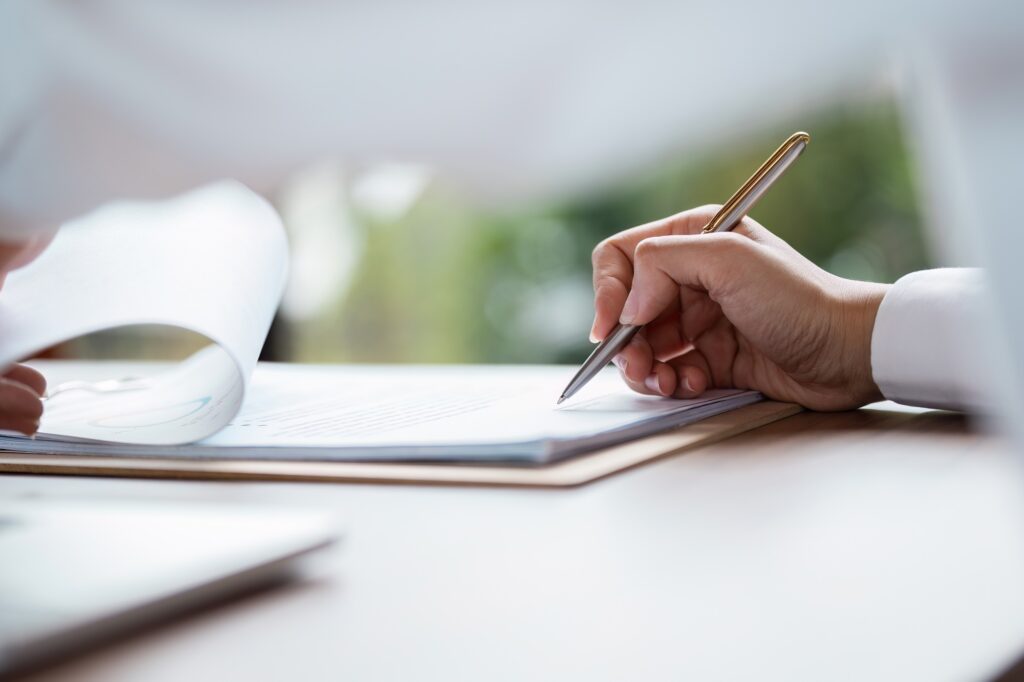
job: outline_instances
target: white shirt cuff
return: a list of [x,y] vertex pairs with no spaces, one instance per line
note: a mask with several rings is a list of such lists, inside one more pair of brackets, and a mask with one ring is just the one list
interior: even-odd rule
[[957,410],[982,411],[990,406],[984,393],[986,369],[977,339],[983,321],[981,301],[985,295],[986,286],[982,271],[974,269],[946,268],[912,273],[898,280],[884,297],[877,314],[871,341],[871,362],[874,381],[887,399],[910,405]]

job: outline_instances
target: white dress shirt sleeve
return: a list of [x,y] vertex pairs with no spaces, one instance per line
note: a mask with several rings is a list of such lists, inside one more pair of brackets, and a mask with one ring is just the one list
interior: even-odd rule
[[944,268],[911,273],[897,281],[883,299],[877,314],[871,342],[872,376],[885,398],[904,404],[976,412],[988,411],[991,406],[991,382],[986,380],[988,370],[980,330],[985,322],[983,318],[986,284],[981,270],[964,268]]

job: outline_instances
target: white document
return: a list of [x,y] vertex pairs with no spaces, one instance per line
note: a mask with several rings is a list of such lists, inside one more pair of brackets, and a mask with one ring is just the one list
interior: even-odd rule
[[575,397],[557,406],[555,400],[576,368],[565,366],[523,366],[305,365],[262,363],[256,367],[243,407],[227,426],[208,438],[188,445],[134,445],[133,430],[147,431],[156,423],[172,424],[198,408],[197,398],[187,393],[188,380],[176,381],[177,374],[191,375],[203,367],[202,353],[181,368],[162,373],[153,366],[49,361],[33,363],[55,382],[74,376],[100,379],[114,375],[156,375],[170,388],[164,409],[132,405],[130,393],[100,397],[71,392],[58,397],[44,416],[41,434],[34,440],[0,436],[0,447],[28,452],[193,457],[331,460],[518,460],[545,462],[685,424],[759,400],[758,392],[715,390],[696,400],[669,400],[630,393],[612,368],[597,377]]
[[[237,412],[285,285],[287,270],[287,245],[278,214],[262,199],[238,183],[226,182],[205,187],[166,202],[128,202],[111,205],[64,226],[51,246],[32,264],[11,274],[0,293],[0,367],[29,356],[42,349],[91,332],[143,324],[167,325],[200,333],[216,344],[201,357],[201,366],[146,390],[120,396],[141,410],[161,410],[173,403],[166,393],[173,390],[176,400],[204,400],[198,410],[130,431],[130,442],[155,444],[188,443],[219,431]],[[104,432],[109,440],[127,442],[118,432]]]
[[[36,439],[0,434],[0,448],[22,452],[83,454],[357,460],[551,460],[687,423],[761,399],[755,392],[713,391],[698,400],[672,400],[634,395],[609,370],[560,407],[554,401],[576,368],[543,366],[337,366],[256,364],[257,358],[285,284],[287,249],[279,218],[267,203],[237,183],[219,183],[167,202],[117,204],[65,226],[51,247],[32,265],[11,275],[0,297],[0,363],[6,364],[78,335],[130,325],[159,324],[194,331],[210,339],[210,345],[180,364],[40,361],[51,391]],[[68,387],[68,382],[107,382],[131,378],[130,390],[107,392]]]

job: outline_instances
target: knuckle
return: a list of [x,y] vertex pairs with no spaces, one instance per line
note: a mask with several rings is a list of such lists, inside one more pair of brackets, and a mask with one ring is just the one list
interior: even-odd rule
[[610,277],[603,277],[596,281],[594,287],[595,299],[599,304],[609,302],[615,298],[624,297],[627,292],[626,286],[620,280]]
[[708,240],[709,245],[712,245],[723,253],[731,255],[740,255],[748,252],[755,245],[748,237],[732,231],[713,234],[713,240]]
[[693,236],[686,236],[667,235],[650,237],[638,243],[634,256],[634,261],[638,263],[638,267],[651,267],[660,262],[668,262],[673,255],[679,255],[681,250],[691,243]]
[[597,244],[592,251],[591,256],[592,265],[597,266],[604,258],[604,257],[610,250],[614,248],[612,244],[612,238],[607,238]]
[[649,237],[639,242],[636,247],[634,255],[636,261],[648,261],[657,256],[663,249],[666,243],[664,237]]
[[723,206],[722,204],[713,203],[709,203],[700,206],[693,209],[695,212],[704,213],[709,215],[709,217],[714,215],[720,211]]

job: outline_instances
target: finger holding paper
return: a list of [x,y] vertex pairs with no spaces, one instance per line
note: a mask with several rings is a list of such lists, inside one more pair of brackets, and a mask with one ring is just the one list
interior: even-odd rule
[[[42,397],[46,388],[45,378],[36,370],[28,366],[15,364],[9,367],[0,378],[0,430],[7,430],[32,435],[38,430],[40,417],[43,411]],[[50,233],[15,242],[7,241],[0,242],[0,287],[2,287],[9,273],[32,262],[52,241],[54,234]]]
[[12,365],[0,378],[0,431],[13,431],[27,435],[35,433],[38,429],[43,410],[42,396],[46,386],[45,378],[37,371],[24,365]]
[[[195,333],[211,341],[210,345],[172,371],[159,375],[133,391],[60,390],[47,400],[41,432],[107,441],[164,444],[193,442],[219,430],[237,413],[284,286],[287,268],[287,247],[278,215],[264,200],[236,182],[213,184],[165,202],[124,202],[106,207],[67,225],[49,248],[30,265],[11,273],[0,297],[0,367],[58,343],[93,332],[137,325],[155,325]],[[122,377],[102,377],[104,386]]]

